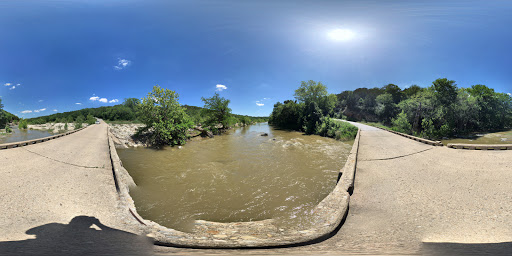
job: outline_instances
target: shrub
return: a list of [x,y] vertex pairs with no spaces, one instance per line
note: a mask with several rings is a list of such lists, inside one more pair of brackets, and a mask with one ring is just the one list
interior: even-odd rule
[[19,129],[27,129],[28,125],[27,120],[23,119],[20,120],[18,125]]
[[139,106],[139,113],[140,119],[146,126],[139,131],[139,134],[146,131],[149,131],[149,142],[156,146],[161,145],[178,145],[185,144],[188,137],[187,133],[189,129],[193,127],[193,123],[189,117],[185,112],[185,110],[178,102],[179,96],[177,93],[171,90],[162,88],[158,86],[154,86],[152,92],[148,93],[147,97],[143,98]]

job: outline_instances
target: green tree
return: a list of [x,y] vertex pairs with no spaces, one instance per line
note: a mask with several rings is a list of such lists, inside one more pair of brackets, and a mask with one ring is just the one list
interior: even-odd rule
[[276,103],[272,112],[269,119],[269,123],[277,127],[287,129],[298,130],[302,130],[302,115],[304,107],[304,103],[300,103],[300,104],[295,101],[289,100],[285,100],[284,104],[279,102]]
[[376,112],[380,117],[383,122],[389,124],[392,118],[396,116],[398,110],[397,106],[394,102],[393,97],[390,93],[387,93],[377,96],[376,101],[378,105],[377,104]]
[[304,111],[303,124],[303,129],[306,134],[315,134],[317,127],[320,122],[322,116],[323,118],[321,109],[319,108],[316,102],[312,101],[306,106],[306,107]]
[[231,115],[231,110],[229,107],[230,100],[226,99],[222,97],[216,92],[213,97],[207,98],[202,97],[201,100],[204,102],[203,113],[207,116],[206,125],[213,129],[217,124],[222,124],[223,128],[228,128]]
[[162,88],[156,85],[150,93],[148,93],[147,97],[143,98],[140,105],[139,116],[140,120],[146,125],[140,132],[150,131],[150,140],[153,145],[180,145],[185,144],[188,137],[187,131],[193,127],[193,123],[185,112],[185,109],[178,103],[179,95],[175,92],[171,90]]
[[124,106],[129,107],[132,111],[136,112],[137,111],[140,104],[140,100],[136,98],[126,98],[123,103]]
[[310,102],[314,102],[318,105],[319,105],[322,98],[328,96],[327,87],[320,82],[316,82],[312,80],[310,80],[306,82],[302,81],[300,86],[295,92],[294,96],[299,102],[306,103],[307,106]]
[[19,129],[27,129],[28,126],[27,121],[27,120],[22,118],[22,120],[21,118],[18,124]]
[[90,114],[88,114],[86,119],[86,123],[89,125],[91,125],[95,123],[96,122],[96,118],[92,117],[94,116]]
[[85,121],[85,119],[83,115],[80,115],[76,118],[75,123],[75,129],[79,129],[82,128],[83,124]]

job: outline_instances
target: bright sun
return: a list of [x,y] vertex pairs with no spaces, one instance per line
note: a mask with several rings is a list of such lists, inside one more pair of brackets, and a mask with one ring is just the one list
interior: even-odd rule
[[341,41],[346,41],[351,40],[355,36],[354,32],[348,29],[337,29],[330,31],[328,35],[332,40]]

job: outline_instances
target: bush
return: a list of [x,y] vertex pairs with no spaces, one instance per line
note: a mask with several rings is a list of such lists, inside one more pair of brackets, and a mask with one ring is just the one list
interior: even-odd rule
[[20,120],[18,125],[19,129],[27,129],[28,125],[28,124],[27,120],[23,119]]
[[154,86],[152,92],[148,93],[148,97],[144,98],[139,106],[139,113],[140,119],[146,126],[139,131],[139,134],[143,132],[149,132],[149,142],[154,145],[178,145],[185,144],[188,137],[187,133],[189,129],[193,127],[193,123],[189,117],[185,112],[185,110],[178,102],[179,96],[177,93],[171,90],[162,88],[158,86]]
[[338,140],[344,140],[342,141],[350,140],[354,139],[357,134],[358,128],[354,126],[349,123],[338,121],[332,119],[327,117],[322,117],[316,126],[315,133],[316,134],[321,136],[334,138]]
[[408,120],[406,113],[403,110],[397,117],[392,119],[392,125],[393,130],[404,133],[410,134],[412,130],[412,127]]
[[6,131],[6,133],[11,133],[12,131],[12,130],[9,125],[6,125],[5,129]]
[[83,116],[81,115],[77,117],[75,124],[75,129],[79,129],[82,128],[83,124],[85,120]]

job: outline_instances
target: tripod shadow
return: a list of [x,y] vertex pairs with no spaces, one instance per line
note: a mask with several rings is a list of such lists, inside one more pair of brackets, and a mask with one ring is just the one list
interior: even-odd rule
[[151,255],[153,243],[149,238],[144,237],[103,225],[97,218],[88,216],[76,216],[71,220],[69,224],[51,223],[32,228],[26,231],[26,234],[36,235],[36,239],[31,239],[15,241],[0,242],[0,255]]

